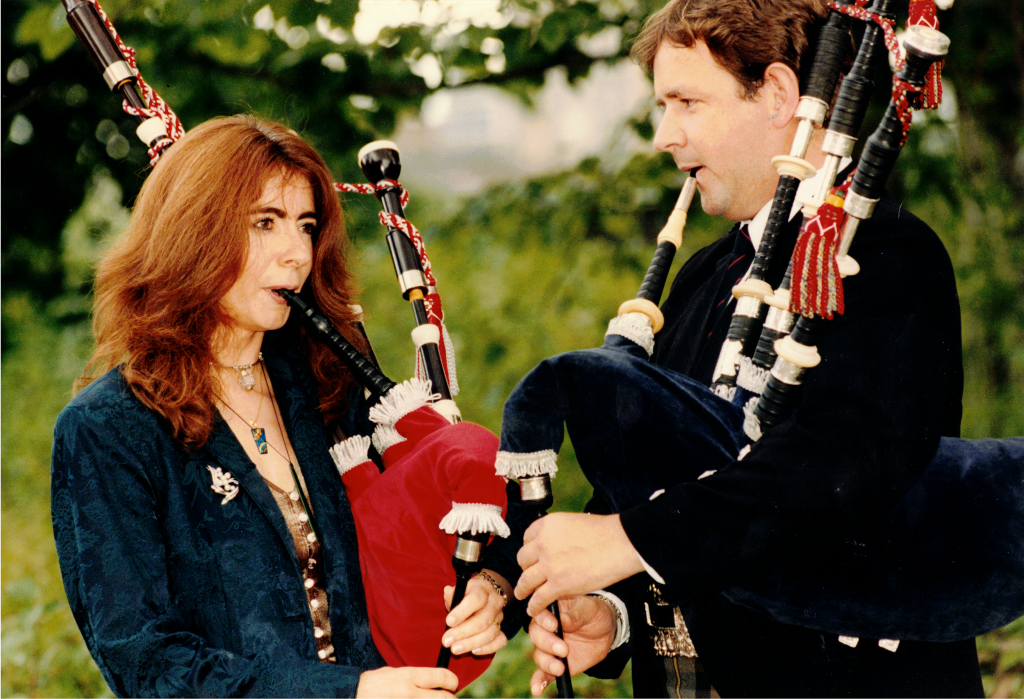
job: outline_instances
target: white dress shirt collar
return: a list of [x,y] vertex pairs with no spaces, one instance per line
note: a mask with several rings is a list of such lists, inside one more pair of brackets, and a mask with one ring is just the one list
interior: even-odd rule
[[[746,224],[755,252],[758,248],[767,222],[773,201],[769,200],[752,219],[740,222],[741,226]],[[800,198],[809,197],[818,189],[822,174],[820,170],[811,177],[801,182],[798,187],[796,196],[790,212],[789,220],[793,219],[801,208]],[[840,172],[847,167],[852,159],[844,157],[840,163]]]

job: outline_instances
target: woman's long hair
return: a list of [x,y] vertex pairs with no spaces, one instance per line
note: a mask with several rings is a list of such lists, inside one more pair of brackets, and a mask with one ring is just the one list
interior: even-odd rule
[[[352,325],[354,294],[346,262],[347,242],[340,208],[329,171],[317,152],[287,127],[243,116],[212,119],[191,130],[164,155],[143,185],[128,228],[99,263],[96,276],[93,326],[97,347],[75,389],[85,385],[101,373],[117,365],[137,398],[168,421],[176,438],[188,447],[201,446],[208,439],[214,416],[211,341],[218,326],[226,321],[219,303],[242,272],[248,253],[251,212],[260,199],[265,184],[278,175],[296,175],[310,181],[318,223],[309,282],[318,305],[346,337],[363,350],[366,344]],[[352,377],[329,349],[299,329],[300,343],[319,385],[320,409],[328,424],[345,412]]]

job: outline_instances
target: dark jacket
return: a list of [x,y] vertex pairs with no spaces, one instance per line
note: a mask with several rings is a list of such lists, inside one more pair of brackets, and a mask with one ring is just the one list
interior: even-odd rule
[[[890,199],[882,199],[873,218],[861,225],[851,251],[862,272],[845,280],[846,312],[827,327],[818,344],[823,363],[806,374],[799,404],[793,416],[765,434],[746,457],[721,469],[714,477],[670,488],[662,497],[621,513],[624,530],[643,558],[667,580],[666,592],[675,603],[683,605],[697,651],[716,689],[724,695],[842,696],[981,695],[981,684],[973,640],[954,644],[902,643],[895,654],[877,647],[877,639],[864,639],[854,650],[821,632],[777,623],[728,601],[721,593],[734,585],[760,579],[783,567],[799,572],[802,567],[829,566],[835,553],[870,545],[880,521],[925,470],[941,435],[958,435],[963,381],[958,303],[951,263],[939,239],[927,226]],[[658,337],[653,361],[709,384],[732,311],[718,306],[737,274],[727,269],[738,232],[729,235],[694,255],[680,271],[663,306],[667,324]],[[638,697],[660,690],[643,683],[653,676],[653,656],[642,639],[643,613],[634,605],[634,675]],[[788,262],[801,217],[789,225],[768,280],[777,287]]]
[[[270,490],[226,424],[218,415],[207,445],[189,452],[175,442],[165,421],[137,400],[115,368],[88,386],[63,410],[56,424],[52,468],[52,515],[58,555],[70,605],[88,646],[108,684],[119,696],[354,696],[360,672],[384,665],[370,634],[352,516],[338,473],[330,458],[310,376],[295,358],[265,350],[264,356],[287,429],[305,479],[321,534],[336,665],[318,662],[311,615],[292,538]],[[212,489],[211,466],[235,477],[240,491],[229,501]]]

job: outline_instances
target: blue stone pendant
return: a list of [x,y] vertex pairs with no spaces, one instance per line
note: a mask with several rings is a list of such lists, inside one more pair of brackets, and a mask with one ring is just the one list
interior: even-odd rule
[[268,454],[268,446],[264,429],[260,427],[253,427],[251,431],[255,442],[260,454]]

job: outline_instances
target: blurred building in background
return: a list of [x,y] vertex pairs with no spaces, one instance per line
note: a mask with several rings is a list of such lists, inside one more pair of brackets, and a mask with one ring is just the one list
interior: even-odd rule
[[[405,120],[392,138],[399,146],[403,157],[403,180],[416,190],[469,195],[490,184],[572,166],[585,157],[597,154],[619,161],[639,149],[651,147],[621,125],[652,97],[650,84],[636,64],[622,61],[614,65],[596,64],[588,76],[576,85],[570,85],[563,68],[548,70],[544,84],[529,108],[502,89],[481,85],[442,89],[424,101],[419,118]],[[381,28],[408,23],[431,25],[447,20],[455,33],[460,25],[502,26],[514,18],[501,10],[499,0],[362,0],[352,34],[362,43],[374,42]],[[582,50],[595,57],[616,54],[621,44],[621,31],[615,28],[580,40]],[[443,76],[436,60],[428,54],[415,69],[430,87],[440,85],[443,77],[451,81],[451,74]],[[488,67],[497,74],[505,68],[501,44],[495,40],[489,51]]]
[[531,110],[498,88],[479,86],[441,90],[425,101],[420,119],[405,121],[393,138],[403,152],[403,178],[412,186],[436,191],[443,190],[466,195],[496,182],[572,166],[584,157],[599,154],[617,159],[649,146],[636,137],[632,130],[620,126],[646,100],[652,99],[649,83],[636,65],[622,62],[610,68],[599,64],[579,86],[569,86],[563,70],[551,70]]

